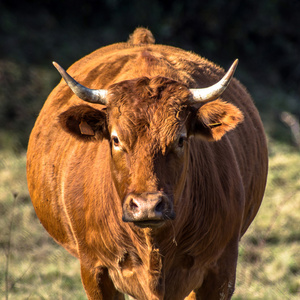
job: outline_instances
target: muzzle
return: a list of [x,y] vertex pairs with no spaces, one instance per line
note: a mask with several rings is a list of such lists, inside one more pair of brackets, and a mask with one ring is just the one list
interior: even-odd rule
[[136,194],[132,193],[127,195],[124,202],[123,207],[123,216],[122,218],[124,222],[132,222],[136,225],[143,228],[147,227],[154,228],[162,226],[166,221],[175,219],[175,215],[172,202],[168,196],[165,193],[160,192],[156,193],[150,193]]

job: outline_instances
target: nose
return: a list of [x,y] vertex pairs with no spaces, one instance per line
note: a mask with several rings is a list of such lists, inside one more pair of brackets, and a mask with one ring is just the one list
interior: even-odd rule
[[123,222],[133,222],[137,225],[141,227],[155,227],[160,226],[168,220],[173,220],[175,217],[175,215],[172,202],[168,196],[163,193],[160,192],[156,193],[150,193],[136,194],[132,193],[127,196],[124,202],[123,207]]

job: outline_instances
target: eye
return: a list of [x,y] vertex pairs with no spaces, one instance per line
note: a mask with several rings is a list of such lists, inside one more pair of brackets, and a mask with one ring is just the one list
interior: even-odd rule
[[112,142],[114,146],[115,147],[119,147],[120,145],[120,144],[119,140],[117,136],[112,136],[111,140],[112,138]]
[[184,146],[184,142],[186,141],[186,137],[185,136],[181,136],[178,141],[178,147],[181,148]]

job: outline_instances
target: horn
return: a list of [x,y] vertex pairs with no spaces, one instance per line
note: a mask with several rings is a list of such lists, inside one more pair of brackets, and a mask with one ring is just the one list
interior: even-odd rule
[[227,72],[221,80],[215,84],[209,87],[205,88],[194,89],[190,89],[191,93],[193,94],[193,98],[192,102],[197,103],[210,101],[215,99],[219,97],[225,91],[231,80],[233,76],[238,63],[238,59],[236,59]]
[[88,102],[92,103],[96,103],[106,105],[107,103],[106,97],[107,95],[107,90],[101,89],[95,90],[97,89],[90,89],[80,84],[65,71],[60,65],[55,62],[52,63],[64,79],[67,84],[70,88],[75,94],[77,96],[81,99]]

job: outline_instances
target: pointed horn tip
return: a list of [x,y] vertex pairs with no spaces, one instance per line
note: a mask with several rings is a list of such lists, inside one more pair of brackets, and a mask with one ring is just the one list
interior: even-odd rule
[[54,61],[52,61],[52,63],[56,69],[57,68],[59,67],[59,64]]
[[238,64],[239,60],[237,59],[235,59],[235,60],[232,64],[228,71],[226,73],[224,77],[222,78],[227,81],[227,83],[228,85],[231,79],[232,79]]
[[232,72],[236,72],[235,71],[239,62],[239,59],[235,59],[235,60],[232,64],[230,70],[231,68]]
[[65,71],[59,64],[54,61],[52,63],[56,69],[57,69],[60,74]]

